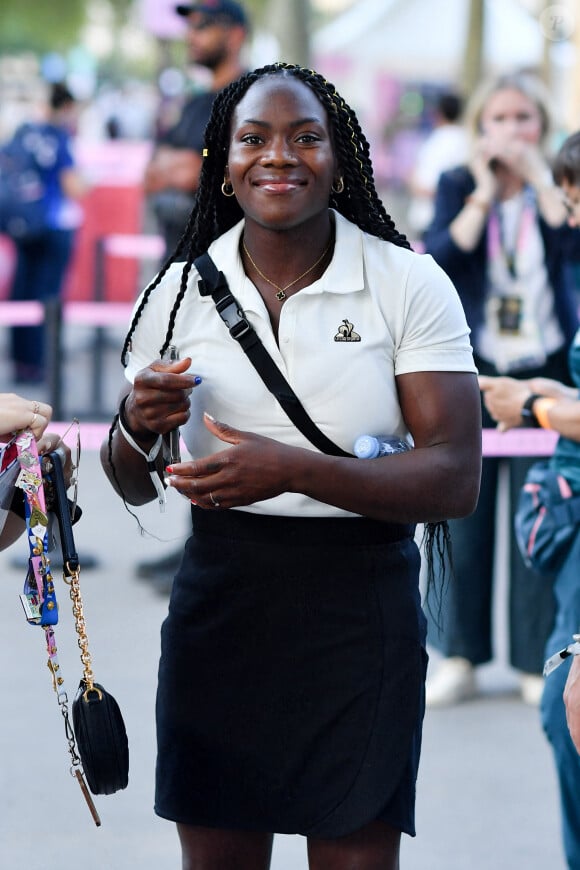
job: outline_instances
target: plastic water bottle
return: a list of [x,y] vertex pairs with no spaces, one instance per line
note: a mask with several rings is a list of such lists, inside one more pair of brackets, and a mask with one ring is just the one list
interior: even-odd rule
[[370,459],[406,451],[411,449],[410,445],[395,435],[381,435],[377,436],[367,435],[361,435],[355,440],[353,451],[357,458],[366,459]]

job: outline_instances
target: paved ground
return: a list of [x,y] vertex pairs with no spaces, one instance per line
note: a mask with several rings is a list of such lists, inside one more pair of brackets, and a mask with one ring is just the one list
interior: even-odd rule
[[[139,512],[145,526],[159,537],[141,537],[136,524],[103,479],[95,452],[84,452],[81,467],[79,500],[85,512],[76,532],[79,554],[99,556],[98,569],[85,571],[81,576],[86,618],[95,675],[115,695],[122,708],[130,740],[131,770],[128,790],[96,799],[103,827],[95,829],[75,782],[70,776],[63,724],[51,687],[41,630],[26,625],[18,598],[24,574],[12,566],[15,555],[25,556],[24,540],[0,555],[4,668],[0,677],[2,712],[0,719],[0,868],[34,870],[171,870],[179,867],[179,854],[173,826],[155,817],[152,810],[155,749],[153,714],[159,631],[167,601],[134,576],[134,562],[173,549],[172,526],[183,528],[183,505],[176,495],[163,519],[153,506]],[[404,838],[402,864],[403,870],[506,870],[524,866],[529,870],[565,870],[560,843],[556,784],[549,749],[540,729],[537,711],[519,701],[515,676],[503,663],[501,649],[495,662],[481,670],[482,697],[470,704],[427,714],[419,789],[416,839]],[[90,333],[78,330],[66,340],[66,412],[91,415],[87,389],[91,356]],[[57,633],[59,656],[69,690],[73,694],[81,672],[66,587],[60,581],[57,586],[61,615]],[[300,837],[280,837],[276,839],[273,870],[306,870],[305,845]],[[113,407],[117,388],[116,364],[107,353],[106,405]],[[500,632],[503,627],[502,605],[496,615]],[[1,391],[12,387],[7,379],[0,387]]]

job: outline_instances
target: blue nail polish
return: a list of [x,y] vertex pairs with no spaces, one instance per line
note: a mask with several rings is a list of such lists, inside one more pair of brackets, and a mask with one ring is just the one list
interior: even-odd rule
[[202,378],[199,376],[195,376],[194,382],[196,386],[202,383]]

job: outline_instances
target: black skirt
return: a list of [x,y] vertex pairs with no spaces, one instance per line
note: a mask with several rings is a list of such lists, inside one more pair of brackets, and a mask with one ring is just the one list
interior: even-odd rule
[[414,798],[424,706],[425,652],[425,623],[420,605],[418,581],[420,559],[411,526],[391,525],[365,519],[309,519],[259,516],[240,511],[207,512],[193,508],[193,531],[173,586],[168,616],[163,625],[157,704],[158,749],[155,810],[160,816],[186,824],[232,829],[295,833],[324,838],[341,837],[380,817],[406,833],[414,834]]

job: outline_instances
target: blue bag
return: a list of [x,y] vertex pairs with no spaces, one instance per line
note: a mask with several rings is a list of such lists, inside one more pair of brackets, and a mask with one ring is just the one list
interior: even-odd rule
[[0,231],[16,240],[30,240],[40,236],[48,229],[48,212],[46,190],[42,171],[37,161],[34,151],[34,143],[38,136],[33,125],[25,124],[17,130],[11,140],[0,147]]
[[520,552],[527,566],[542,574],[551,574],[557,572],[563,563],[575,535],[580,529],[580,496],[574,496],[566,478],[551,467],[549,461],[544,460],[533,464],[528,472],[525,483],[520,492],[514,519],[515,533]]

